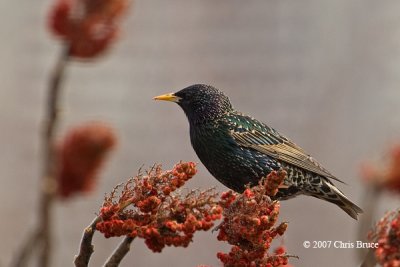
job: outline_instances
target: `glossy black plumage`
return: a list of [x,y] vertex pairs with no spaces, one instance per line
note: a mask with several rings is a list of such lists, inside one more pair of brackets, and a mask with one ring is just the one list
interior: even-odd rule
[[345,197],[343,193],[333,185],[332,180],[341,181],[324,168],[301,148],[272,128],[261,122],[249,116],[240,113],[234,110],[227,96],[217,89],[211,86],[198,84],[193,85],[173,94],[157,97],[156,99],[173,101],[182,107],[189,121],[191,143],[200,160],[215,178],[228,187],[240,193],[248,183],[255,184],[273,170],[285,169],[288,174],[285,183],[286,188],[281,188],[275,198],[279,199],[288,199],[300,194],[308,195],[328,201],[337,205],[355,219],[362,210]]

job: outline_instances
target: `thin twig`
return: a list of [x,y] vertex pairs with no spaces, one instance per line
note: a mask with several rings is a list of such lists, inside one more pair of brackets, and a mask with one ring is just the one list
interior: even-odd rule
[[[380,194],[380,190],[374,186],[367,186],[363,193],[363,199],[362,203],[364,203],[364,213],[361,218],[360,223],[358,229],[358,240],[362,241],[366,241],[368,233],[372,228],[377,206],[377,200]],[[358,249],[357,251],[360,260],[364,260],[368,251],[367,249]]]
[[54,142],[55,131],[57,127],[60,97],[61,83],[64,76],[65,70],[69,57],[69,46],[65,46],[54,69],[49,83],[46,116],[45,122],[43,126],[43,158],[44,156],[42,179],[42,190],[39,209],[40,222],[39,223],[39,230],[42,237],[42,246],[39,258],[39,266],[48,267],[50,264],[52,249],[51,243],[52,239],[51,211],[56,189],[55,175],[57,162],[55,153]]
[[107,260],[104,266],[105,267],[115,267],[119,266],[120,263],[124,257],[130,250],[130,246],[134,238],[128,236],[124,238],[124,239],[114,251],[112,254]]
[[32,254],[33,248],[40,249],[39,262],[39,266],[46,267],[50,266],[52,233],[51,220],[51,210],[56,190],[55,172],[56,162],[54,147],[54,136],[58,120],[59,101],[61,88],[61,83],[64,76],[65,70],[69,57],[69,47],[66,45],[59,57],[55,67],[52,72],[49,82],[47,104],[45,116],[46,116],[43,128],[43,146],[42,150],[43,156],[43,163],[41,193],[39,207],[39,220],[38,224],[30,236],[18,251],[11,266],[20,267],[27,266],[28,261]]
[[96,230],[96,225],[101,219],[101,217],[96,217],[91,223],[88,227],[86,227],[83,233],[83,235],[80,246],[79,254],[75,256],[75,258],[74,263],[76,267],[84,267],[88,266],[88,265],[90,258],[94,251],[94,246],[92,245],[92,241],[94,234]]
[[371,249],[369,249],[363,261],[360,266],[361,267],[375,267],[377,263],[376,260],[374,253],[375,252]]
[[41,240],[41,236],[39,232],[39,231],[36,230],[29,234],[29,235],[25,242],[24,242],[22,247],[19,249],[18,253],[18,257],[14,258],[12,264],[11,262],[11,266],[20,267],[27,266],[27,262],[29,258],[30,258],[34,251],[37,247]]
[[[96,230],[96,224],[101,220],[103,219],[99,216],[93,220],[89,226],[85,228],[81,242],[80,247],[79,254],[75,256],[75,258],[74,263],[76,267],[87,267],[90,260],[90,258],[94,251],[94,246],[92,245],[92,241],[94,233]],[[120,204],[119,210],[121,211],[128,207],[132,203],[133,199],[129,199],[131,200],[125,201],[126,202]]]

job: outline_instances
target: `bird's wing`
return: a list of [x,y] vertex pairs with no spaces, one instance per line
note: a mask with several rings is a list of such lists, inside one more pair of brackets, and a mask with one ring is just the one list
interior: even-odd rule
[[230,119],[230,134],[237,144],[244,147],[251,148],[276,159],[309,171],[322,176],[336,180],[343,183],[345,183],[337,178],[324,168],[301,148],[285,137],[281,135],[275,130],[260,122],[259,122],[252,118],[241,115],[241,118],[236,117],[236,121],[234,122]]

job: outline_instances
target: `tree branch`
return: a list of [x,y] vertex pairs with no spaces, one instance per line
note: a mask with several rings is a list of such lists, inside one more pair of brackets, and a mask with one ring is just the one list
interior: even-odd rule
[[62,81],[69,58],[69,46],[65,44],[53,71],[49,81],[47,104],[43,129],[42,151],[43,155],[42,179],[40,189],[41,193],[39,207],[39,221],[37,226],[16,254],[12,266],[21,267],[26,266],[28,261],[32,254],[34,249],[40,249],[39,262],[39,266],[46,267],[50,266],[51,248],[51,235],[52,231],[51,218],[51,210],[56,190],[56,178],[55,174],[56,170],[56,160],[54,148],[54,137],[58,119],[59,101]]
[[134,238],[126,236],[124,239],[114,251],[112,255],[108,258],[104,266],[105,267],[115,267],[119,266],[120,263],[124,257],[130,250],[130,246]]
[[[94,251],[94,247],[92,244],[93,235],[96,230],[96,225],[102,218],[98,215],[92,222],[89,226],[85,228],[81,242],[80,247],[79,254],[75,256],[74,263],[76,267],[87,267],[90,260],[90,258]],[[108,259],[107,263],[113,257],[115,253],[122,253],[127,248],[123,248],[125,239],[114,252],[112,256]],[[129,200],[125,202],[120,205],[119,209],[122,210],[132,204],[133,199],[129,199]],[[131,241],[127,240],[125,245],[128,245],[127,251],[124,253],[119,261],[123,260],[122,259],[129,250],[129,246],[133,239]],[[112,266],[118,266],[116,265],[109,265]]]
[[375,267],[377,263],[376,260],[374,253],[375,252],[371,249],[369,249],[363,261],[360,266],[361,267]]
[[[363,193],[363,199],[362,203],[364,203],[364,214],[361,218],[358,229],[358,240],[367,241],[368,232],[372,229],[376,211],[377,207],[377,200],[380,194],[380,190],[374,186],[370,185],[367,185]],[[358,249],[357,251],[360,260],[364,260],[369,252],[369,249]]]
[[31,233],[30,233],[28,237],[23,244],[23,246],[19,249],[18,253],[18,257],[14,258],[12,264],[11,262],[11,266],[20,267],[27,266],[27,262],[29,258],[30,258],[38,244],[42,243],[41,242],[41,236],[38,230],[36,229]]
[[43,149],[42,153],[44,158],[42,174],[42,179],[41,196],[39,208],[39,213],[40,219],[38,232],[39,230],[42,240],[42,245],[39,257],[39,266],[48,267],[50,264],[52,248],[51,244],[52,236],[51,210],[56,190],[56,166],[57,162],[54,145],[54,138],[58,120],[59,103],[61,87],[61,83],[64,76],[65,70],[69,57],[69,46],[65,45],[51,76],[49,83],[47,105],[45,122],[43,126]]
[[74,263],[76,267],[87,267],[89,262],[90,258],[94,251],[94,247],[92,244],[92,240],[96,229],[96,224],[100,221],[101,217],[96,217],[88,227],[84,229],[83,235],[80,246],[79,254],[75,256],[75,258]]

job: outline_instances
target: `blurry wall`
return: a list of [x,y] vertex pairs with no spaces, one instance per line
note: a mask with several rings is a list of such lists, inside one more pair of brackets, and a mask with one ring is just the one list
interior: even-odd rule
[[[102,172],[97,191],[92,195],[61,204],[54,214],[57,230],[54,266],[70,266],[78,247],[82,231],[98,210],[104,195],[116,184],[133,175],[142,164],[163,163],[167,168],[181,159],[199,161],[190,146],[186,118],[176,105],[152,102],[153,95],[177,90],[197,82],[212,84],[225,91],[238,109],[268,123],[298,143],[350,186],[338,185],[354,201],[360,206],[362,186],[359,177],[359,163],[382,154],[389,144],[400,139],[400,77],[400,31],[400,1],[343,0],[331,1],[305,0],[301,1],[231,0],[146,0],[136,2],[126,23],[120,40],[107,56],[91,64],[71,63],[64,85],[61,134],[69,127],[87,120],[99,119],[111,122],[120,134],[120,145]],[[39,135],[44,109],[46,79],[60,50],[58,42],[52,38],[45,27],[50,1],[0,1],[0,126],[0,198],[0,266],[7,264],[35,221],[40,164]],[[303,240],[327,240],[356,241],[357,223],[336,207],[308,197],[299,198],[282,203],[281,219],[291,222],[284,242],[291,254],[300,255],[300,260],[291,260],[294,266],[356,266],[355,249],[304,249]],[[198,264],[220,266],[215,255],[217,251],[227,251],[227,247],[216,240],[216,234],[203,233],[196,236],[189,249],[168,248],[161,254],[153,254],[137,239],[122,266],[194,266]],[[100,265],[118,243],[117,239],[107,240],[96,234],[92,267]],[[200,165],[200,173],[187,186],[206,188],[217,184],[220,191],[225,189]],[[399,202],[388,196],[384,199],[379,212],[399,206]]]

